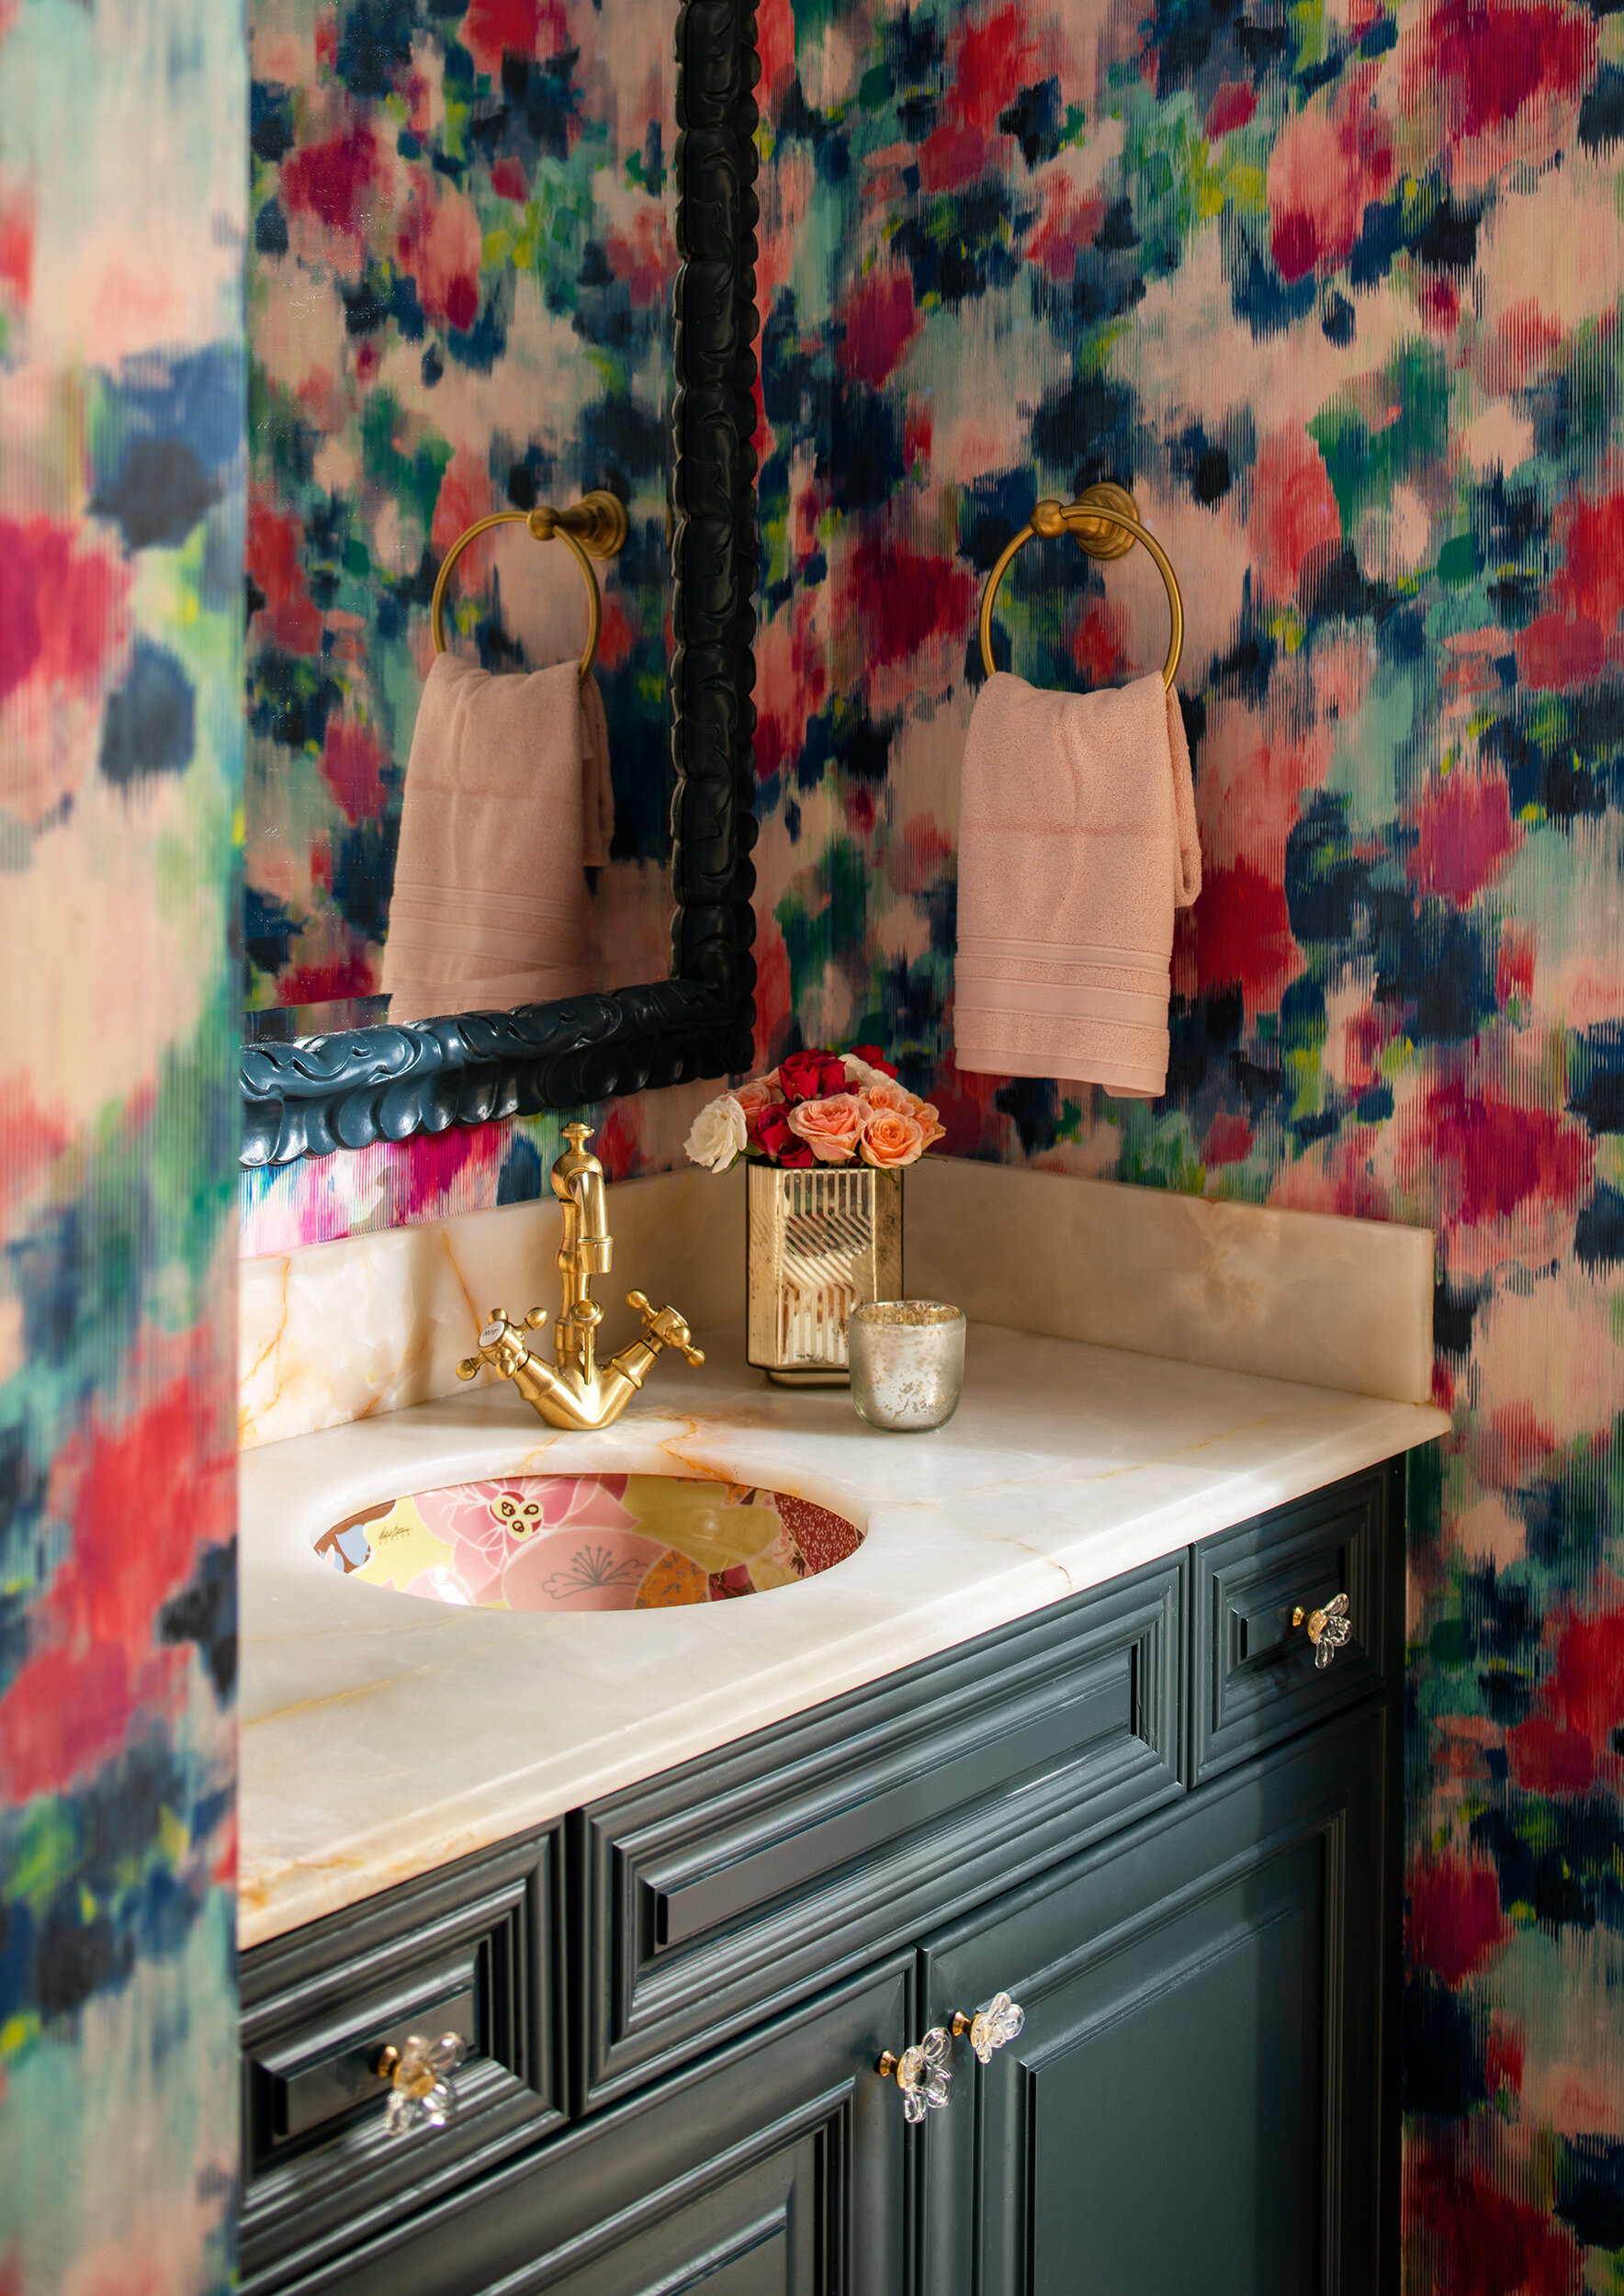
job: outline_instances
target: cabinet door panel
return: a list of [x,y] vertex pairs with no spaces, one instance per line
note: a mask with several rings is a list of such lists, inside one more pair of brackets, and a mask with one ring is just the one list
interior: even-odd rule
[[1026,2009],[1025,2032],[979,2070],[966,2049],[956,2069],[960,2094],[927,2127],[925,2284],[947,2296],[1363,2296],[1377,2284],[1377,2226],[1382,2216],[1381,2132],[1384,1709],[1372,1707],[1246,1769],[935,1941],[926,1953],[927,2020],[942,2023],[1008,1989]]
[[823,2296],[846,2285],[831,2267],[841,2244],[838,2198],[825,2175],[820,2135],[806,2135],[781,2147],[641,2231],[591,2257],[577,2269],[523,2285],[543,2285],[556,2296],[680,2296],[701,2289],[704,2296]]
[[[1077,2021],[1032,2054],[1005,2150],[1032,2154],[1032,2279],[1036,2289],[1169,2290],[1188,2284],[1196,2262],[1204,2296],[1294,2296],[1315,2287],[1320,2164],[1313,2137],[1320,2118],[1323,2052],[1317,2015],[1325,1908],[1318,1841],[1268,1861],[1257,1874],[1199,1902],[1165,1930],[1110,1954],[1066,2004]],[[1159,2182],[1170,2170],[1179,2205],[1148,2208],[1150,2164]],[[1217,2114],[1201,2066],[1223,2066],[1228,2110]]]

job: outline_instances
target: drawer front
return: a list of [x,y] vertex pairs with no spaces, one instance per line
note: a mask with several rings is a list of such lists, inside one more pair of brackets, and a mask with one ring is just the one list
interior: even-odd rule
[[737,2043],[558,2136],[400,2224],[385,2226],[299,2283],[299,2296],[898,2296],[909,2287],[910,2145],[897,2085],[877,2074],[877,2057],[912,2028],[915,1956],[900,1954]]
[[[367,1900],[362,1906],[256,1949],[243,1959],[242,2026],[243,2202],[241,2219],[242,2287],[250,2296],[295,2284],[370,2230],[430,2200],[562,2122],[565,2065],[560,1981],[561,1837],[556,1829]],[[468,2052],[452,2078],[458,2104],[449,2126],[389,2135],[383,2125],[388,2086],[373,2068],[384,2047],[456,2031]]]
[[[1307,1728],[1381,1687],[1403,1659],[1404,1462],[1395,1459],[1208,1540],[1195,1548],[1192,1604],[1195,1626],[1191,1778],[1196,1784]],[[1303,1625],[1292,1625],[1296,1609],[1309,1613],[1344,1593],[1351,1636],[1322,1667]]]
[[861,1691],[577,1814],[586,1986],[577,2099],[589,2109],[725,2037],[1180,1792],[1185,1557],[1179,1556]]

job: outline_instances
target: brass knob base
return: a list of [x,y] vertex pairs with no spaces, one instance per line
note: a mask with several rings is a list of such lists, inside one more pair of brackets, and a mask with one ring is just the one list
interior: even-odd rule
[[1136,501],[1127,490],[1107,481],[1087,489],[1072,504],[1063,505],[1051,498],[1035,504],[1031,523],[1036,535],[1050,539],[1068,531],[1092,558],[1105,562],[1125,556],[1134,546],[1134,535],[1117,523],[1116,514],[1140,521]]

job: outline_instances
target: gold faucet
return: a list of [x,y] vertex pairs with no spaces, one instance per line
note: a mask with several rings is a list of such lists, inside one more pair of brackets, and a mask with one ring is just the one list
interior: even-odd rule
[[563,1128],[570,1145],[552,1165],[551,1186],[562,1207],[563,1236],[557,1260],[562,1280],[562,1306],[554,1328],[555,1368],[550,1369],[527,1351],[520,1333],[538,1329],[547,1321],[546,1308],[532,1308],[520,1327],[496,1308],[479,1335],[479,1353],[457,1366],[459,1379],[473,1379],[484,1364],[513,1382],[540,1416],[551,1425],[581,1430],[606,1427],[617,1418],[641,1386],[662,1347],[674,1348],[694,1367],[705,1361],[683,1318],[670,1305],[656,1310],[639,1290],[627,1293],[627,1302],[643,1317],[644,1334],[600,1367],[595,1359],[595,1331],[603,1311],[591,1297],[592,1277],[610,1270],[613,1248],[606,1216],[604,1176],[600,1162],[584,1148],[590,1128],[575,1122]]

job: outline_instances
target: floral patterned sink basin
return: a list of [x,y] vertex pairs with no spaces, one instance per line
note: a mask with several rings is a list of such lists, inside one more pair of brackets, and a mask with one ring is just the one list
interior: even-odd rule
[[638,1610],[718,1601],[786,1586],[832,1567],[857,1550],[863,1534],[825,1508],[790,1494],[710,1480],[648,1475],[507,1477],[420,1491],[380,1503],[334,1525],[315,1541],[315,1553],[352,1579],[446,1604],[532,1612]]

